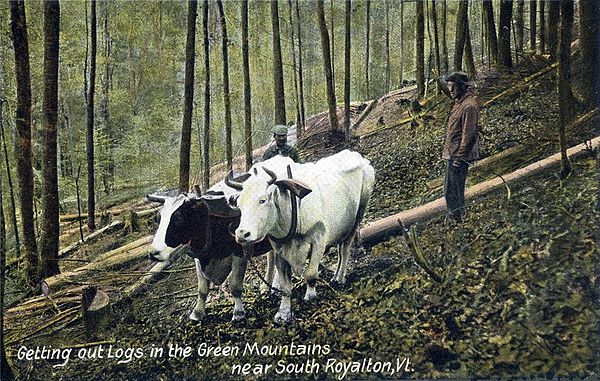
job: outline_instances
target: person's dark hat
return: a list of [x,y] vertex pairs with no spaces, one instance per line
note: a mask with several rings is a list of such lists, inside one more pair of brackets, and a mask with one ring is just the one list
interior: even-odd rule
[[271,132],[275,135],[287,135],[288,131],[288,130],[287,126],[283,125],[276,125],[272,127]]
[[446,77],[446,82],[450,82],[459,83],[465,86],[472,86],[474,83],[470,81],[468,76],[466,72],[458,71],[460,72],[455,72]]

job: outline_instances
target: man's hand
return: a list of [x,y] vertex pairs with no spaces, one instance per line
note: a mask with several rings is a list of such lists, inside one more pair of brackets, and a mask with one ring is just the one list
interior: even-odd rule
[[460,160],[453,160],[452,166],[456,168],[459,167],[460,167]]

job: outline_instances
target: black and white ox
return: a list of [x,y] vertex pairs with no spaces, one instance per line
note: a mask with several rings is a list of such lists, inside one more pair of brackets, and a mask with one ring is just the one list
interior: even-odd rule
[[[344,284],[351,246],[366,209],[374,185],[375,173],[369,161],[358,153],[346,150],[313,163],[299,164],[288,161],[292,178],[279,167],[277,172],[266,169],[253,174],[243,183],[227,182],[241,191],[236,203],[242,213],[240,223],[235,232],[237,242],[242,244],[257,243],[269,237],[275,253],[275,262],[283,297],[274,321],[285,324],[292,319],[291,301],[290,297],[292,288],[291,271],[300,275],[308,258],[308,265],[304,273],[307,286],[304,300],[315,299],[319,264],[326,250],[335,245],[339,247],[337,269],[332,281]],[[293,205],[295,197],[301,199],[298,205]]]
[[[240,213],[238,209],[232,208],[227,204],[230,197],[238,192],[219,182],[201,197],[191,194],[181,194],[176,197],[165,197],[163,206],[160,210],[160,222],[152,244],[151,258],[161,261],[167,260],[171,252],[180,245],[189,243],[190,249],[189,255],[195,259],[198,287],[197,303],[189,318],[195,321],[201,320],[205,315],[205,305],[210,283],[221,285],[229,275],[229,285],[234,301],[233,321],[246,318],[242,299],[243,283],[248,259],[244,254],[244,248],[236,242],[231,233],[240,222]],[[253,255],[265,254],[272,249],[267,239],[256,243],[253,248]],[[267,279],[271,279],[273,271],[273,259],[269,258],[267,267]]]

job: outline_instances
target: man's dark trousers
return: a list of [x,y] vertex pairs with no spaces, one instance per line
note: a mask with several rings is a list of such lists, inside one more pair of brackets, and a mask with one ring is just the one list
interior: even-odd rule
[[448,160],[444,187],[444,194],[446,201],[448,213],[448,217],[459,220],[462,216],[464,212],[465,201],[464,198],[465,185],[469,164],[463,161],[461,161],[458,167],[453,166],[453,160]]

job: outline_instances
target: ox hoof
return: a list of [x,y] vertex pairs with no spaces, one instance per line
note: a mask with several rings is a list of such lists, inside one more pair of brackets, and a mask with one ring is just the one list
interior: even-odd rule
[[303,299],[303,300],[308,302],[313,300],[316,299],[317,296],[316,291],[312,290],[312,291],[307,290],[307,291]]
[[236,322],[241,322],[246,320],[246,313],[243,311],[235,311],[232,317],[231,321],[235,323]]
[[189,316],[190,320],[194,321],[195,322],[199,322],[204,318],[205,314],[203,311],[196,311],[194,310]]
[[293,315],[291,311],[286,313],[277,312],[274,319],[275,324],[283,326],[291,323],[293,319]]

